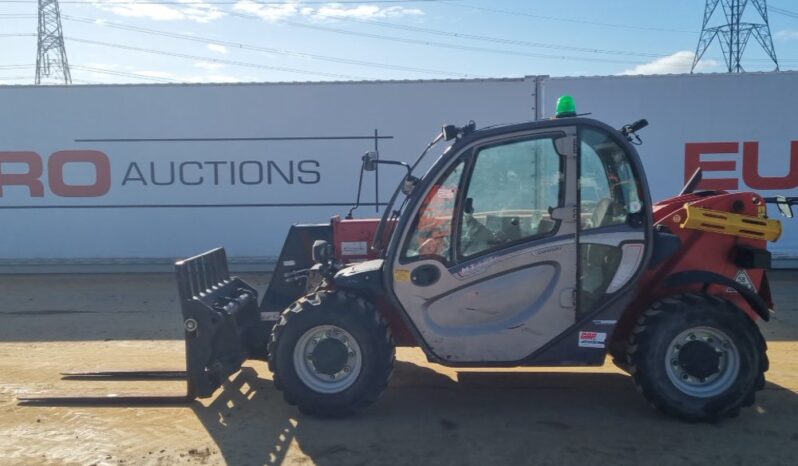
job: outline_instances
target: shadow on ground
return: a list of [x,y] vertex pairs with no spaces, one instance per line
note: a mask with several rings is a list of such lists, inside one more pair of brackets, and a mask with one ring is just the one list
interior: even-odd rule
[[745,410],[740,417],[715,424],[689,424],[663,416],[648,406],[634,389],[629,377],[615,373],[584,373],[460,372],[458,383],[433,370],[405,362],[398,362],[393,383],[376,405],[349,419],[325,420],[302,415],[295,408],[287,405],[269,380],[259,378],[253,369],[245,367],[207,408],[197,404],[192,408],[216,443],[228,465],[284,464],[299,459],[286,456],[290,446],[298,449],[317,465],[354,464],[581,464],[753,464],[793,464],[792,446],[798,445],[798,426],[792,421],[798,413],[798,398],[793,392],[771,384],[761,393],[757,406]]

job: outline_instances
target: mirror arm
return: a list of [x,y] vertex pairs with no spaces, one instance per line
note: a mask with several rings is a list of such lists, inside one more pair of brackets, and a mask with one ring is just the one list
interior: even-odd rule
[[412,170],[410,165],[405,162],[390,160],[375,160],[374,162],[378,164],[395,165],[396,165],[404,167],[407,171],[407,175],[409,176]]
[[367,160],[372,156],[369,152],[362,157],[362,162],[360,170],[358,185],[356,200],[354,205],[350,209],[347,214],[345,218],[348,219],[353,219],[353,213],[361,204],[361,198],[363,177],[364,171],[366,171]]

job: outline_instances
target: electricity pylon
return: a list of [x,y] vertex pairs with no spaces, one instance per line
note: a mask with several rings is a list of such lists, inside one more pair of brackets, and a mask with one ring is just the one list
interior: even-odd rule
[[[769,25],[766,0],[707,0],[706,2],[701,35],[698,43],[691,70],[691,74],[704,54],[715,38],[717,38],[723,52],[728,72],[743,72],[744,70],[741,64],[742,55],[751,36],[755,38],[775,64],[775,71],[779,70],[778,62],[772,39]],[[759,23],[742,22],[742,17],[748,3],[753,4],[763,22]],[[707,27],[720,2],[725,20],[725,24],[713,27]]]
[[60,8],[57,0],[38,0],[38,45],[36,67],[35,84],[39,85],[44,81],[68,84],[72,83],[65,47],[61,22]]

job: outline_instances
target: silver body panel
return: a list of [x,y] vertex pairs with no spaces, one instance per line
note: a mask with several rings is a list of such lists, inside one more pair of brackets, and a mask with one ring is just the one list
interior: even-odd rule
[[[555,233],[544,238],[532,239],[510,247],[479,256],[451,267],[436,260],[421,260],[403,264],[398,260],[393,262],[392,274],[395,295],[432,353],[441,360],[458,363],[519,361],[542,347],[575,323],[576,313],[574,298],[576,286],[578,248],[576,238],[578,224],[575,217],[560,220]],[[478,141],[475,145],[464,147],[459,153],[467,153],[473,148],[502,141],[561,132],[563,137],[555,142],[564,166],[564,199],[561,205],[576,213],[577,186],[576,130],[573,126],[503,135]],[[429,265],[438,269],[441,277],[431,286],[418,286],[409,278],[413,269]],[[411,228],[409,224],[400,234],[400,244],[404,243]],[[452,157],[451,165],[458,161],[460,157]]]

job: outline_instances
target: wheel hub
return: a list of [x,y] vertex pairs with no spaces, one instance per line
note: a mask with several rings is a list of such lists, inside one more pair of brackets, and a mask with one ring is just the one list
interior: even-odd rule
[[352,335],[342,328],[334,325],[321,325],[307,330],[298,340],[294,348],[294,365],[297,375],[305,385],[316,392],[330,394],[340,392],[348,388],[358,379],[362,366],[362,356],[360,347]]
[[720,354],[712,345],[702,341],[690,341],[683,346],[679,352],[678,357],[678,361],[680,366],[688,375],[700,379],[705,379],[714,374],[720,372]]
[[320,341],[312,351],[310,358],[313,365],[318,372],[328,375],[334,375],[343,370],[346,365],[348,357],[348,349],[339,339],[327,338]]
[[665,354],[665,367],[667,376],[675,388],[688,395],[700,398],[705,398],[717,396],[723,393],[732,386],[740,371],[740,356],[738,350],[731,339],[723,332],[716,328],[700,326],[685,330],[674,337],[671,341]]

